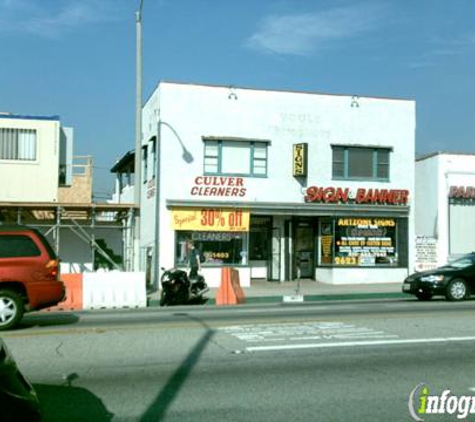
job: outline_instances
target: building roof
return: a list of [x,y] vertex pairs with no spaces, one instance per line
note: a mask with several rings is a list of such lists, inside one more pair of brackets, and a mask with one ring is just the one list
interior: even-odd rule
[[[301,90],[303,91],[295,90],[265,88],[256,88],[244,87],[233,85],[224,85],[200,83],[173,81],[161,80],[157,85],[150,95],[162,84],[171,84],[180,85],[197,86],[213,88],[226,88],[233,91],[238,90],[248,90],[266,92],[274,92],[289,93],[302,94],[319,95],[341,97],[347,97],[356,99],[363,98],[382,100],[407,101],[415,101],[414,99],[406,98],[389,97],[381,96],[362,95],[354,93],[355,94],[343,94],[320,92]],[[146,103],[150,97],[144,102]]]
[[470,153],[470,152],[450,151],[438,151],[430,153],[416,157],[416,161],[421,161],[441,155],[449,155],[470,156],[475,156],[475,152]]
[[55,121],[59,121],[60,119],[59,115],[47,116],[23,115],[19,115],[7,112],[0,112],[0,119],[10,119],[31,120],[40,120]]
[[120,173],[129,170],[134,173],[135,161],[135,152],[134,150],[130,150],[121,158],[117,161],[111,169],[110,171],[113,173]]

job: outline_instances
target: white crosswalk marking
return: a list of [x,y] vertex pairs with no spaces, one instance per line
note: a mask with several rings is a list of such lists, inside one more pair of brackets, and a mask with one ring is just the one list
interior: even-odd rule
[[221,328],[221,331],[242,341],[251,343],[266,342],[278,342],[311,341],[319,340],[323,342],[333,340],[386,339],[397,338],[397,335],[366,327],[359,327],[352,324],[337,322],[305,322],[303,323],[260,324],[240,325]]

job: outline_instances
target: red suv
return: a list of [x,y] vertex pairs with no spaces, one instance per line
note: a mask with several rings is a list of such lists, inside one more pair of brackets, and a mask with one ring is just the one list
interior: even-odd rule
[[38,231],[29,227],[16,225],[0,225],[0,330],[5,330],[16,326],[20,321],[24,313],[49,307],[61,302],[65,297],[65,285],[60,281],[59,260],[55,253],[44,236]]

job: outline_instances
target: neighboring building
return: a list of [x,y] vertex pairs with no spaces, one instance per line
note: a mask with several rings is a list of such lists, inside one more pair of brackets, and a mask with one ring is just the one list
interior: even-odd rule
[[[135,151],[128,151],[122,158],[117,161],[111,169],[111,172],[115,174],[115,189],[111,199],[107,202],[111,204],[134,204],[134,163]],[[122,234],[122,238],[124,262],[124,268],[128,271],[136,270],[134,261],[134,233],[132,229],[134,225],[133,214],[129,213],[127,219],[122,219],[125,226]],[[146,275],[146,281],[148,287],[151,284],[150,263],[147,267],[148,271]]]
[[115,189],[112,198],[109,202],[112,203],[134,203],[134,163],[135,151],[129,151],[120,159],[113,166],[110,171],[115,174]]
[[373,283],[403,280],[413,266],[414,211],[415,101],[407,100],[251,89],[161,82],[143,107],[141,222],[142,265],[153,266],[153,275],[162,267],[185,266],[186,241],[192,239],[207,257],[202,270],[211,286],[219,285],[221,266],[239,268],[242,285],[247,285],[253,277],[281,281],[304,277],[330,283]]
[[475,251],[475,186],[475,154],[465,154],[450,152],[436,152],[416,160],[416,213],[415,217],[416,239],[418,244],[416,258],[416,269],[421,270],[441,265],[465,253]]
[[[68,151],[68,147],[72,147],[72,130],[63,131],[58,116],[47,117],[37,116],[23,116],[4,113],[0,113],[0,180],[5,181],[0,186],[0,200],[6,202],[10,201],[29,202],[58,202],[58,186],[60,182],[60,167],[64,185],[67,177],[72,177],[65,171],[68,167],[66,160],[67,156],[72,158],[72,151]],[[65,152],[60,154],[60,147]]]
[[[51,117],[18,115],[7,113],[0,113],[0,203],[0,222],[14,222],[37,227],[45,233],[62,259],[62,272],[78,272],[103,267],[121,266],[123,259],[122,231],[129,228],[124,221],[130,221],[127,216],[135,210],[133,204],[96,204],[92,202],[93,165],[91,157],[73,157],[73,129],[63,127],[58,116]],[[104,218],[104,212],[112,212],[113,218]]]

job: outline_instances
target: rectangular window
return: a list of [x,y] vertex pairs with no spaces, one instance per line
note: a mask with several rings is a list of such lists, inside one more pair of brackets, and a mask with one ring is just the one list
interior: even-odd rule
[[369,217],[337,217],[339,218],[324,219],[320,220],[320,232],[319,241],[320,247],[319,264],[323,266],[350,267],[406,267],[408,260],[408,244],[407,219],[400,219],[384,217],[379,218]]
[[143,183],[147,182],[148,170],[148,150],[147,146],[143,146],[142,149],[142,181]]
[[333,155],[332,160],[332,174],[334,179],[378,180],[389,181],[389,169],[390,149],[386,148],[358,147],[338,146],[332,146]]
[[389,178],[389,150],[382,149],[378,149],[377,151],[376,149],[377,159],[376,158],[377,166],[377,178],[382,179],[388,180]]
[[270,253],[270,245],[272,233],[272,217],[253,217],[250,224],[249,241],[249,260],[268,260]]
[[267,177],[267,142],[257,141],[241,141],[219,140],[205,140],[204,153],[204,170],[205,174],[229,175],[259,177]]
[[153,137],[151,140],[151,156],[152,154],[151,161],[151,167],[152,165],[151,174],[151,178],[155,178],[156,174],[157,156],[157,144],[156,137]]
[[265,176],[267,175],[267,144],[263,143],[254,143],[254,147],[252,150],[253,154],[252,159],[252,169],[254,175]]
[[0,128],[0,160],[35,161],[37,156],[37,134],[36,130],[26,129],[20,129]]
[[30,237],[23,235],[4,235],[0,237],[0,258],[32,257],[41,255],[41,251],[35,243]]
[[186,260],[188,255],[187,244],[191,239],[194,242],[195,246],[203,255],[205,260],[201,265],[210,266],[235,265],[243,265],[247,264],[248,232],[222,232],[200,231],[176,231],[176,238],[175,257],[176,265],[181,266],[186,265]]
[[220,174],[219,159],[219,152],[220,146],[218,141],[206,141],[205,146],[204,166],[204,170],[205,174]]

